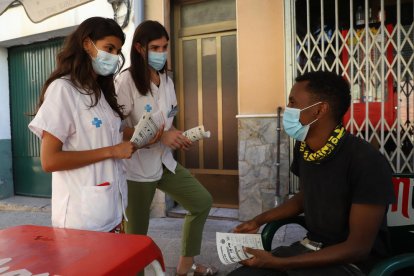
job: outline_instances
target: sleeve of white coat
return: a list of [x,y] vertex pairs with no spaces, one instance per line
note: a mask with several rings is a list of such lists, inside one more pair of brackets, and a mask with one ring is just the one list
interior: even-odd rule
[[115,88],[117,96],[117,100],[118,104],[123,106],[123,110],[122,110],[124,115],[127,116],[129,115],[133,107],[133,87],[135,87],[135,83],[134,83],[129,71],[125,71],[115,79]]
[[175,90],[174,84],[171,78],[169,76],[168,79],[168,88],[170,100],[172,105],[176,106],[177,104],[177,100]]
[[[173,106],[173,107],[177,106],[177,100],[175,91],[174,84],[170,77],[168,77],[167,80],[166,90],[167,104],[168,107]],[[168,130],[172,128],[173,126],[174,117],[169,117],[171,118],[166,118],[164,131],[165,130]],[[181,107],[178,107],[178,111],[179,109]]]
[[68,81],[59,79],[52,82],[47,89],[44,101],[37,113],[34,119],[30,122],[29,127],[30,130],[41,139],[44,131],[47,131],[64,143],[69,136],[76,132],[74,116],[77,114],[75,100],[76,96],[75,92]]

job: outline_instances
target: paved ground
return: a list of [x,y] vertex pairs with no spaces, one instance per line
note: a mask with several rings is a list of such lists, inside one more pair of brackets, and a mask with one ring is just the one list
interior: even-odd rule
[[[50,226],[50,199],[17,196],[4,200],[0,200],[0,229],[18,225],[28,224]],[[179,257],[181,232],[182,218],[154,218],[150,220],[149,234],[162,250],[167,269],[167,276],[174,275],[175,267]],[[217,219],[222,211],[226,214],[235,212],[232,210],[220,210],[214,209],[211,213],[215,219],[208,219],[204,228],[202,248],[202,254],[196,258],[196,261],[218,267],[220,271],[218,275],[225,275],[239,265],[222,265],[217,255],[215,240],[215,232],[228,232],[240,222],[229,218],[225,219]],[[294,225],[290,225],[285,229],[281,229],[274,238],[274,245],[287,244],[303,235],[303,230]],[[147,271],[146,276],[154,274],[150,271]]]

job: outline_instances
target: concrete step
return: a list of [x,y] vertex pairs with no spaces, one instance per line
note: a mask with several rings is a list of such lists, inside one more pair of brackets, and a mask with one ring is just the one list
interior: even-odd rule
[[[213,207],[210,211],[208,218],[209,219],[223,220],[238,221],[238,209],[223,208],[219,208]],[[167,216],[170,217],[176,218],[180,218],[184,217],[187,212],[181,205],[177,205],[177,206],[167,211]]]
[[15,196],[0,200],[0,211],[15,211],[36,212],[51,212],[51,199],[49,198],[32,197],[26,196]]

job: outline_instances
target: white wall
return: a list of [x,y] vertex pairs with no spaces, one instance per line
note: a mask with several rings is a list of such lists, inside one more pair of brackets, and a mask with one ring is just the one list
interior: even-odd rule
[[8,79],[7,54],[7,49],[0,47],[0,140],[5,139],[11,139],[10,121],[9,100],[9,86]]
[[5,11],[0,17],[0,31],[1,35],[0,40],[0,44],[11,40],[20,39],[24,37],[37,35],[78,25],[84,20],[94,16],[113,17],[113,11],[111,5],[105,0],[96,0],[93,1],[49,18],[39,23],[33,23],[28,17],[23,7],[23,6],[12,7]]
[[133,37],[134,32],[136,27],[134,24],[134,17],[135,15],[133,9],[132,9],[131,13],[131,17],[129,22],[128,24],[123,30],[126,36],[126,39],[124,44],[122,48],[122,52],[125,58],[125,64],[123,68],[122,69],[128,68],[130,64],[130,53],[131,45]]

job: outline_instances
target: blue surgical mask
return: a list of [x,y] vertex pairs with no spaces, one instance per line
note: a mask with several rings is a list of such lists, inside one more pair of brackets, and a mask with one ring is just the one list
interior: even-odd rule
[[314,104],[307,107],[303,109],[301,109],[286,107],[284,112],[283,119],[283,124],[285,132],[291,137],[299,141],[304,141],[306,137],[310,127],[310,125],[317,121],[319,119],[316,119],[310,123],[306,125],[302,125],[300,122],[300,112],[305,110],[318,104],[322,102],[318,102]]
[[160,71],[164,66],[166,62],[167,58],[167,52],[161,52],[149,51],[148,54],[148,64],[152,67],[157,71]]
[[96,57],[92,59],[92,65],[94,70],[96,74],[104,76],[108,76],[109,75],[114,74],[117,68],[119,60],[119,56],[97,49],[94,43],[92,41],[92,43],[98,52]]

